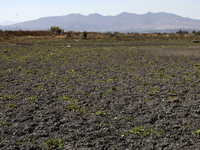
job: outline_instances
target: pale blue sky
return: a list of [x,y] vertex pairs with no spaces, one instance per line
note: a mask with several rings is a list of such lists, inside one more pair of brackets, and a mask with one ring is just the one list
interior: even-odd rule
[[79,13],[84,15],[88,15],[92,13],[98,13],[105,16],[108,15],[116,15],[122,12],[126,12],[140,14],[144,14],[148,12],[162,12],[173,13],[179,15],[183,17],[188,17],[194,19],[200,19],[200,13],[199,8],[200,4],[200,0],[0,0],[0,22],[5,21],[18,21],[22,22],[25,21],[38,19],[42,17],[53,16],[60,16],[67,15],[73,13]]

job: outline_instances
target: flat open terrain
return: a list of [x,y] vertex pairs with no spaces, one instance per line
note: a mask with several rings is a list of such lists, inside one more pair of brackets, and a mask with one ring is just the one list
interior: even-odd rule
[[200,149],[200,43],[192,44],[188,41],[170,41],[154,40],[150,41],[96,40],[82,40],[78,41],[65,39],[49,40],[38,39],[30,42],[11,44],[6,43],[0,44],[0,150],[15,150],[70,149],[112,150],[133,149]]

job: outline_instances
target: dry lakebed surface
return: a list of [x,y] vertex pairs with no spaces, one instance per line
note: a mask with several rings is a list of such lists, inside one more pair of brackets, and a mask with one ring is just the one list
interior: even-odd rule
[[83,40],[81,41],[67,40],[42,41],[29,42],[22,44],[0,44],[0,150],[48,150],[52,149],[87,150],[120,150],[143,149],[147,150],[190,149],[200,149],[200,49],[199,44],[172,43],[162,42],[110,41],[101,41]]

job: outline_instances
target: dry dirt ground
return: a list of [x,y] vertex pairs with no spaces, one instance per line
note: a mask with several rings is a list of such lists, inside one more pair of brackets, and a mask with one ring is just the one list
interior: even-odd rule
[[200,48],[197,43],[195,47],[187,46],[181,47],[180,44],[171,46],[162,44],[156,48],[151,45],[139,45],[123,42],[105,43],[107,42],[73,42],[61,41],[53,42],[50,41],[46,42],[38,42],[19,45],[7,45],[5,44],[0,46],[0,150],[31,150],[54,149],[81,149],[102,150],[143,149],[147,150],[168,149],[200,149]]

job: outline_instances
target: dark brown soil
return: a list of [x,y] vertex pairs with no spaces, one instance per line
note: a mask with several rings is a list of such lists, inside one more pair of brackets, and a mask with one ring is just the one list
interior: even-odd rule
[[[150,46],[145,48],[135,47],[139,45],[128,45],[116,42],[114,46],[104,42],[93,43],[86,41],[81,44],[74,43],[70,43],[71,47],[67,48],[68,42],[53,42],[35,43],[28,45],[5,46],[0,47],[0,150],[7,150],[22,149],[26,150],[59,149],[91,149],[104,150],[139,149],[200,149],[200,137],[194,133],[200,129],[200,47],[172,47],[165,48],[161,47],[153,48]],[[138,128],[149,129],[146,136],[142,134],[146,131],[131,132],[131,129]],[[47,140],[60,140],[57,145],[49,142]]]

